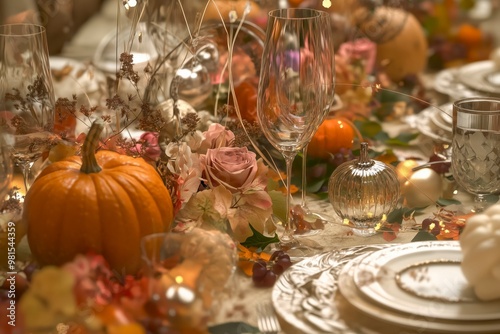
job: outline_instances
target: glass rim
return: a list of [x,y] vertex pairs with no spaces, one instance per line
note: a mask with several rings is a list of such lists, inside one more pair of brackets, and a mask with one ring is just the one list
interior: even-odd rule
[[[42,25],[34,23],[13,23],[9,24],[1,24],[0,27],[0,36],[8,37],[17,36],[33,36],[43,34],[46,32],[46,28]],[[14,28],[16,27],[20,28],[25,27],[31,27],[39,29],[36,31],[25,32],[21,33],[9,34],[6,33],[6,29],[9,28]]]
[[[324,17],[328,15],[328,13],[324,11],[310,8],[283,8],[279,9],[276,9],[269,11],[268,16],[277,19],[300,20],[319,18]],[[290,16],[286,14],[294,12],[311,13],[311,15],[306,15],[295,17],[297,16]]]
[[[471,97],[467,98],[464,98],[453,102],[453,110],[455,110],[472,114],[483,114],[481,115],[489,114],[495,114],[500,113],[500,97]],[[495,103],[499,105],[494,110],[480,110],[471,108],[468,104],[475,102],[490,103]]]

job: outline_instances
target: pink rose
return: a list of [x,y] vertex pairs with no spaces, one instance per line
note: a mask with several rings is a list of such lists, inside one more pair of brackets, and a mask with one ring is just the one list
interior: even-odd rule
[[340,55],[346,59],[359,59],[364,61],[364,64],[366,73],[371,73],[373,70],[375,65],[377,46],[375,43],[366,38],[361,38],[350,42],[346,42],[340,45],[338,53]]
[[211,124],[207,131],[203,132],[205,139],[202,143],[199,152],[204,153],[209,149],[214,149],[218,148],[231,146],[234,142],[235,137],[233,132],[226,129],[223,125],[216,123]]
[[233,193],[242,192],[249,189],[256,178],[259,170],[259,166],[257,162],[255,153],[248,151],[246,147],[241,148],[233,147],[222,147],[215,149],[209,149],[206,154],[200,157],[201,163],[204,169],[203,175],[206,179],[210,187],[213,188],[222,185]]
[[159,159],[161,152],[161,150],[158,144],[158,133],[149,132],[145,132],[140,136],[140,140],[138,144],[131,150],[142,156],[146,160],[151,162]]

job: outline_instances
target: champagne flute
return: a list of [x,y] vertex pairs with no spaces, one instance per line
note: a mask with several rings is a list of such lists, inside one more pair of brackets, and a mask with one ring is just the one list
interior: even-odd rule
[[299,242],[295,239],[290,217],[290,191],[292,164],[297,153],[307,145],[325,114],[325,109],[329,110],[334,96],[334,77],[333,48],[330,49],[332,35],[327,14],[321,11],[304,8],[290,8],[270,11],[263,55],[258,92],[257,113],[264,135],[275,148],[282,153],[286,163],[286,218],[283,223],[284,231],[280,239],[280,248],[287,249],[298,246]]
[[26,191],[30,184],[31,166],[42,154],[54,138],[52,132],[54,124],[54,110],[55,100],[49,63],[48,48],[45,27],[33,24],[10,24],[0,26],[0,123],[1,131],[13,135],[11,154],[14,163],[22,169]]

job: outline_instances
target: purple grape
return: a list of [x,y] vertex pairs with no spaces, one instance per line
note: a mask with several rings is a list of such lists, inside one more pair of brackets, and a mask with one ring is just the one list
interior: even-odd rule
[[274,263],[271,269],[273,273],[274,272],[276,275],[280,275],[284,272],[285,268],[282,265],[278,263]]
[[340,153],[336,153],[335,155],[334,153],[332,160],[332,164],[337,167],[341,165],[344,161],[344,156]]
[[256,279],[258,281],[264,278],[264,277],[268,271],[267,266],[265,262],[261,260],[260,260],[256,262],[255,262],[252,268],[252,278],[255,283]]
[[275,283],[277,279],[277,275],[272,271],[268,271],[260,283],[261,285],[258,286],[263,287],[272,287]]
[[289,268],[292,265],[291,260],[288,254],[284,254],[283,256],[278,258],[276,262],[278,264],[285,270]]
[[269,260],[269,261],[273,261],[284,254],[285,254],[284,251],[280,250],[276,250],[278,251],[274,251]]

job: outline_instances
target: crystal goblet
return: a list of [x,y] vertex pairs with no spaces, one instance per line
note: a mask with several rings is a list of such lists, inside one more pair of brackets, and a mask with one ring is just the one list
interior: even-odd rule
[[452,152],[452,165],[453,175],[458,184],[468,192],[474,195],[474,206],[473,211],[481,211],[488,206],[486,196],[500,191],[500,98],[482,97],[475,97],[455,101],[453,105],[453,129]]

